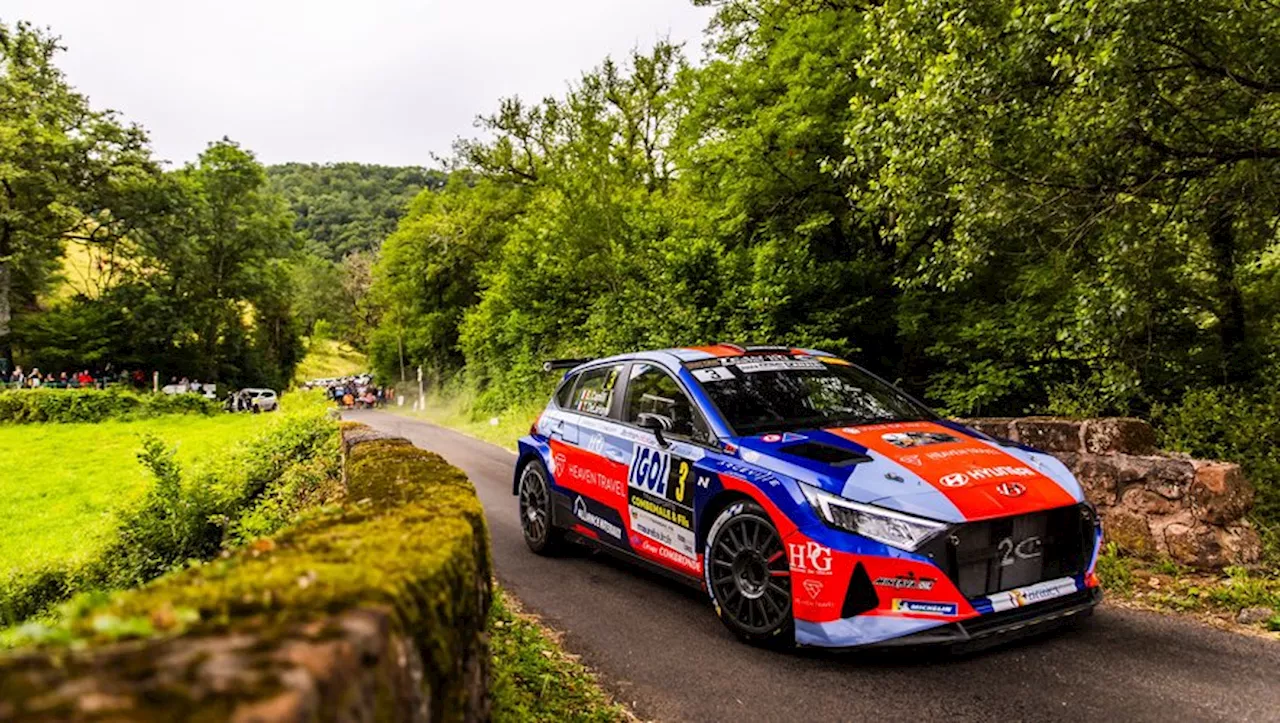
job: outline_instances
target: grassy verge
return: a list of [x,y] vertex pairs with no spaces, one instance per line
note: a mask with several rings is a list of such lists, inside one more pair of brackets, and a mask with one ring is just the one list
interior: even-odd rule
[[196,471],[214,462],[232,448],[260,433],[269,422],[270,415],[227,415],[215,417],[171,416],[130,422],[110,421],[93,424],[38,424],[0,427],[0,468],[0,577],[52,564],[73,563],[95,555],[114,527],[113,513],[139,500],[154,479],[136,459],[143,435],[155,434],[177,448],[177,460],[185,467]]
[[[1110,545],[1099,560],[1097,571],[1110,601],[1156,611],[1189,614],[1220,626],[1245,627],[1257,632],[1268,631],[1275,639],[1280,639],[1280,576],[1269,573],[1251,572],[1243,568],[1231,567],[1218,574],[1192,570],[1168,561],[1149,562],[1122,556]],[[1271,616],[1242,625],[1238,620],[1243,609],[1271,609]]]
[[537,619],[522,612],[515,600],[496,590],[488,624],[493,661],[492,696],[494,721],[569,721],[598,722],[631,720],[632,716],[601,689],[594,675],[573,656],[563,651],[552,633],[538,623]]
[[[39,451],[46,464],[24,469],[7,457],[22,485],[1,485],[6,513],[0,523],[4,567],[0,567],[0,626],[15,624],[81,591],[129,588],[185,565],[188,561],[208,559],[225,548],[278,530],[296,516],[301,506],[333,495],[340,473],[337,423],[330,419],[323,395],[290,395],[281,405],[288,411],[267,415],[227,415],[211,418],[169,417],[142,422],[87,425],[29,425],[18,428],[31,452],[21,460],[29,465]],[[173,447],[176,429],[186,433],[177,448]],[[41,434],[51,434],[52,443],[35,444]],[[183,457],[195,449],[194,464]]]

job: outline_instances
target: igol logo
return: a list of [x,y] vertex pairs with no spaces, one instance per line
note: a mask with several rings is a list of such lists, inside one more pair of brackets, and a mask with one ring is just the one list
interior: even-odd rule
[[1005,482],[996,487],[997,492],[1007,497],[1017,497],[1023,495],[1026,491],[1026,487],[1020,483],[1014,482]]

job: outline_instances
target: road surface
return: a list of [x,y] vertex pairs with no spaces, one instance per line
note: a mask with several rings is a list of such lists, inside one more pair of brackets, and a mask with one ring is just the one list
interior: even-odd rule
[[438,453],[469,475],[488,514],[497,578],[525,607],[565,634],[564,645],[602,675],[605,685],[643,719],[664,721],[1045,720],[1135,721],[1280,721],[1280,643],[1221,631],[1188,620],[1104,606],[1076,628],[969,655],[904,653],[852,654],[768,652],[739,643],[724,628],[699,593],[590,552],[552,560],[534,555],[524,545],[511,485],[514,456],[509,451],[433,425],[382,412],[360,411],[344,415]]

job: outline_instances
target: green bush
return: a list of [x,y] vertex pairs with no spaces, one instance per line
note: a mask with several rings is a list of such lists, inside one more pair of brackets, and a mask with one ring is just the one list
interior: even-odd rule
[[1183,452],[1202,458],[1227,460],[1239,463],[1257,492],[1252,518],[1261,530],[1271,555],[1280,559],[1280,444],[1280,389],[1251,392],[1228,388],[1190,390],[1177,405],[1154,407],[1152,417],[1162,448]]
[[[340,475],[338,426],[323,407],[301,403],[299,411],[286,413],[264,433],[195,475],[186,475],[169,448],[156,437],[145,437],[138,458],[156,480],[142,500],[120,513],[115,537],[91,560],[71,567],[39,569],[0,581],[0,626],[17,623],[82,590],[131,588],[194,560],[210,559],[232,543],[280,529],[312,501],[320,502],[321,491],[334,492]],[[287,500],[291,493],[306,491],[308,496]]]
[[0,423],[93,423],[111,419],[136,419],[172,414],[198,414],[211,415],[221,410],[217,403],[194,394],[171,395],[157,394],[143,394],[121,389],[45,389],[0,390]]

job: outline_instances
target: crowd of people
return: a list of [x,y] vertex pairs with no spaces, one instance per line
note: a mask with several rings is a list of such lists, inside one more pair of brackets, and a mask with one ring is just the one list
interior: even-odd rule
[[305,383],[303,387],[311,389],[317,388],[325,390],[327,396],[340,407],[345,409],[360,408],[378,408],[394,401],[395,393],[394,388],[373,385],[372,375],[367,374],[336,378],[311,380]]
[[0,379],[6,386],[18,388],[103,388],[109,384],[128,384],[139,387],[144,387],[151,382],[149,376],[141,370],[131,371],[115,371],[108,365],[105,369],[91,370],[87,368],[77,371],[42,372],[39,368],[24,369],[21,365],[17,365],[8,375],[0,375]]

